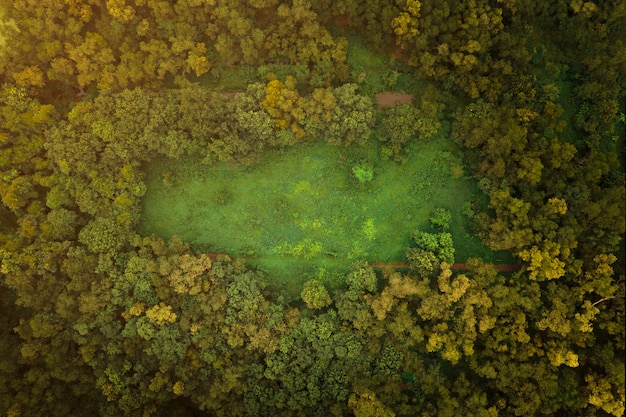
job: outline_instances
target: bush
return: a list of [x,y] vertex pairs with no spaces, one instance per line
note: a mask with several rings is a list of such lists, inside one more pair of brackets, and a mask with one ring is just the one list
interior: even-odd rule
[[[439,262],[445,262],[450,264],[454,263],[454,255],[455,251],[451,234],[446,232],[438,233],[428,233],[417,230],[412,232],[411,235],[418,249],[424,252],[430,252],[435,255]],[[414,252],[412,255],[416,255]],[[425,254],[421,254],[422,257]]]
[[331,302],[331,298],[323,283],[317,279],[313,279],[306,282],[301,293],[301,298],[306,304],[309,309],[319,309],[328,306]]
[[411,269],[417,272],[421,277],[432,276],[439,268],[440,262],[433,252],[413,247],[408,248],[406,256]]
[[374,170],[372,164],[366,162],[358,163],[352,167],[352,171],[354,176],[361,184],[365,184],[366,182],[370,182],[373,178]]

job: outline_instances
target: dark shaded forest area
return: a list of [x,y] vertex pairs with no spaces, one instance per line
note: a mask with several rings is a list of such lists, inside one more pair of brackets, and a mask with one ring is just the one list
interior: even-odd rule
[[[624,309],[626,2],[619,0],[168,0],[7,0],[0,5],[0,365],[0,414],[10,416],[537,416],[622,416],[625,410]],[[522,268],[516,272],[500,272],[478,259],[468,259],[468,271],[451,271],[447,235],[415,231],[407,251],[408,270],[374,269],[367,259],[354,263],[340,289],[330,289],[314,278],[305,283],[299,298],[280,292],[268,277],[231,255],[211,256],[176,238],[169,240],[138,233],[147,167],[158,160],[200,158],[209,163],[252,164],[267,153],[313,139],[348,148],[379,140],[390,157],[401,163],[410,141],[429,136],[443,128],[463,150],[468,170],[477,181],[489,206],[468,208],[477,235],[494,251],[509,251]],[[349,51],[355,35],[398,68],[384,74],[372,74],[350,62]],[[374,93],[395,89],[396,81],[429,83],[415,92],[414,102],[383,111],[376,110]],[[367,182],[367,167],[361,167],[359,181]],[[434,215],[434,227],[448,221]]]

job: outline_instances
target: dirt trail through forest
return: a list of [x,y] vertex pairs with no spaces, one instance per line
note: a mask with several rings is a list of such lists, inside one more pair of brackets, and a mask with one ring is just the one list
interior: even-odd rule
[[[410,267],[409,263],[405,262],[387,263],[371,262],[370,266],[381,269],[383,268],[406,269]],[[515,272],[521,269],[521,264],[491,264],[497,271],[504,272]],[[469,268],[466,263],[455,263],[450,266],[450,269],[455,270],[468,270]],[[214,262],[218,257],[227,257],[233,259],[230,255],[223,253],[206,253]],[[245,259],[247,257],[237,257],[241,259]]]
[[[403,262],[399,262],[397,263],[370,263],[371,266],[377,268],[388,268],[401,269],[410,267],[409,263]],[[497,271],[506,272],[513,272],[517,271],[521,269],[521,264],[491,264]],[[455,270],[468,270],[469,268],[466,263],[455,263],[450,266],[450,269]]]
[[376,103],[378,104],[379,110],[383,110],[383,109],[409,103],[413,100],[413,95],[411,94],[399,92],[382,92],[380,93],[376,93],[375,96]]
[[[375,94],[375,100],[379,110],[382,110],[399,105],[410,103],[412,102],[414,95],[402,92],[381,92]],[[244,91],[225,91],[221,93],[225,97],[229,99],[233,98],[236,94]]]

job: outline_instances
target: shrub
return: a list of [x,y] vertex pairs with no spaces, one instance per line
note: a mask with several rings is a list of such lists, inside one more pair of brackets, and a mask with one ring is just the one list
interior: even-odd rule
[[452,239],[451,234],[446,232],[440,233],[429,233],[417,230],[412,232],[411,235],[415,243],[417,248],[424,252],[430,252],[435,255],[439,262],[445,262],[450,264],[454,263],[454,255],[455,251]]
[[431,214],[429,220],[432,225],[436,227],[441,231],[445,231],[449,228],[451,219],[451,215],[449,211],[441,208],[436,208]]
[[366,182],[370,182],[373,178],[374,170],[372,164],[365,162],[360,162],[352,167],[352,171],[355,177],[361,184],[365,184]]
[[301,298],[306,304],[308,308],[313,309],[319,309],[328,306],[331,302],[331,298],[323,283],[317,279],[313,279],[306,282],[301,293]]

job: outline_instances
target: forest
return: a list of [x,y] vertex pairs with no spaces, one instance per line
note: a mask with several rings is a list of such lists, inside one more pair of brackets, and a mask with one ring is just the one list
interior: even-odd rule
[[2,0],[0,10],[0,414],[9,417],[52,416],[357,416],[623,416],[625,411],[626,1],[610,0]]

